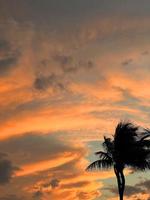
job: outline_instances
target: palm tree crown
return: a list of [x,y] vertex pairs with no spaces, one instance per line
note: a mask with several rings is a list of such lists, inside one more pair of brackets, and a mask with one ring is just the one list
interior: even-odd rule
[[150,140],[147,138],[150,137],[150,130],[146,129],[140,130],[140,128],[131,123],[127,122],[121,122],[117,125],[113,139],[104,137],[104,140],[103,145],[104,151],[101,151],[94,153],[99,156],[99,159],[92,163],[87,167],[87,170],[99,169],[103,169],[103,168],[107,169],[113,166],[114,166],[114,170],[117,178],[119,194],[120,196],[120,200],[123,200],[123,196],[125,183],[125,179],[124,177],[123,170],[126,166],[133,167],[136,169],[143,170],[150,169]]

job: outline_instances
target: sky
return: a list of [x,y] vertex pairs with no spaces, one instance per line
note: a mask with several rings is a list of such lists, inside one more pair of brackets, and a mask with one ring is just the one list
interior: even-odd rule
[[[114,133],[115,127],[120,120],[128,120],[142,127],[150,128],[150,77],[150,1],[146,0],[55,0],[0,0],[0,192],[0,200],[77,200],[117,200],[117,186],[113,170],[108,171],[86,172],[86,167],[97,158],[93,156],[95,151],[100,149],[104,135],[111,137]],[[126,170],[126,185],[125,200],[150,200],[149,192],[150,186],[149,173],[133,172]]]

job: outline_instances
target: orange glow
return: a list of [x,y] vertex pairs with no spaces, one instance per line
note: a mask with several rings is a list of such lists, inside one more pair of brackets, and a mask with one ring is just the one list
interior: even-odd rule
[[38,172],[47,170],[64,164],[73,160],[77,158],[77,154],[68,153],[64,153],[66,154],[60,155],[60,157],[54,159],[43,161],[36,163],[28,165],[25,165],[21,167],[21,170],[16,173],[15,176],[24,176],[29,175],[34,173],[38,173]]

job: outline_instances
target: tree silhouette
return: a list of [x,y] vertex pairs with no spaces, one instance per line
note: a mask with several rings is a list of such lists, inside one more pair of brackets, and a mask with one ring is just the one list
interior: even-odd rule
[[97,160],[89,165],[86,170],[101,169],[107,169],[112,167],[113,166],[114,167],[114,171],[116,176],[118,185],[118,189],[120,200],[123,200],[123,197],[125,185],[125,179],[123,171],[125,167],[131,167],[137,170],[141,170],[143,171],[147,169],[150,169],[150,140],[147,138],[150,137],[150,130],[148,129],[142,129],[139,127],[134,125],[134,124],[127,122],[121,122],[117,125],[113,139],[104,137],[104,140],[103,145],[104,151],[101,151],[94,153],[99,156],[99,160]]

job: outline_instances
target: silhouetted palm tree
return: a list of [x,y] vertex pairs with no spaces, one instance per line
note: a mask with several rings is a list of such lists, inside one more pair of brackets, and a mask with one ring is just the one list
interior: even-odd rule
[[114,171],[116,175],[118,185],[118,189],[120,200],[123,200],[123,197],[125,185],[125,179],[123,171],[126,166],[128,167],[132,167],[139,170],[143,170],[150,169],[150,140],[148,140],[148,137],[150,137],[150,130],[148,129],[141,129],[137,126],[136,126],[131,123],[121,122],[117,125],[113,139],[104,137],[104,140],[103,145],[104,151],[101,151],[94,153],[99,156],[99,160],[97,160],[89,165],[86,170],[101,169],[107,169],[113,166],[114,167]]

